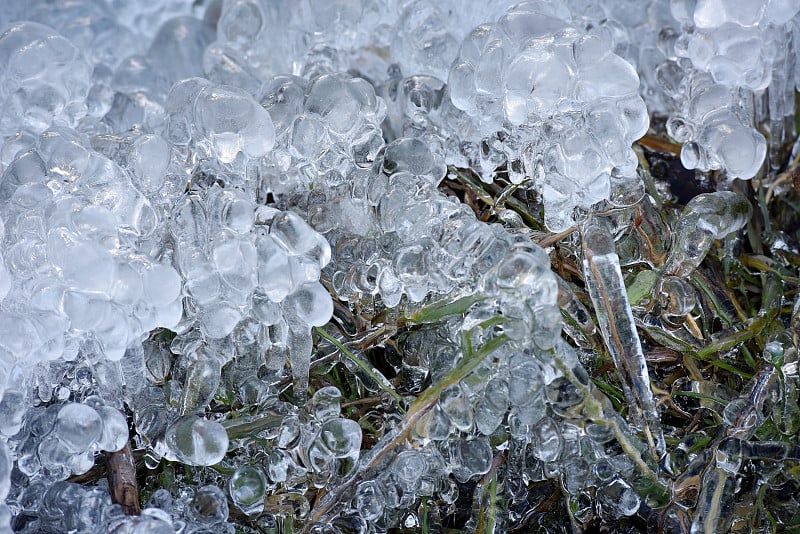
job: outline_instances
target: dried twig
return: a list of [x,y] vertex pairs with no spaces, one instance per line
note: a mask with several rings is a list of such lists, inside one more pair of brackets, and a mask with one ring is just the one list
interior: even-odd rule
[[141,510],[138,495],[138,488],[136,480],[136,471],[134,459],[129,442],[121,450],[111,453],[107,453],[107,475],[112,502],[120,505],[126,515],[138,515]]

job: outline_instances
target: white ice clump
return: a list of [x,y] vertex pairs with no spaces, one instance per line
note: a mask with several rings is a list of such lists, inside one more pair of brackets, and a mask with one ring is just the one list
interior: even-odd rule
[[158,326],[174,328],[181,318],[181,281],[174,268],[139,253],[136,240],[152,234],[158,221],[148,200],[134,187],[128,174],[113,162],[92,150],[86,137],[68,129],[51,129],[40,135],[33,145],[20,151],[3,173],[0,200],[6,236],[4,256],[12,282],[0,315],[4,324],[18,324],[4,334],[7,362],[26,362],[75,357],[80,341],[90,337],[98,341],[106,357],[119,360],[130,343],[140,342],[141,336]]
[[16,132],[21,127],[36,133],[42,132],[57,120],[72,125],[86,114],[86,98],[90,88],[91,69],[78,48],[54,30],[41,24],[26,21],[16,23],[5,29],[0,36],[0,64],[4,65],[0,79],[0,104],[4,112],[0,115],[0,134],[7,136]]
[[471,141],[480,147],[481,177],[489,182],[498,166],[506,163],[512,182],[532,177],[534,186],[543,196],[546,224],[555,232],[574,224],[574,208],[585,210],[609,197],[612,177],[634,175],[637,162],[630,145],[647,131],[649,120],[644,103],[638,93],[639,79],[634,67],[613,52],[613,44],[598,35],[588,34],[576,26],[567,7],[555,2],[536,1],[517,4],[495,23],[479,26],[462,43],[459,56],[450,69],[448,80],[451,102],[471,117],[474,130]]
[[[794,105],[794,89],[797,84],[796,16],[800,9],[800,4],[793,0],[677,0],[669,2],[653,0],[645,3],[605,1],[599,2],[600,9],[585,9],[585,23],[596,28],[616,22],[622,31],[613,32],[615,47],[637,67],[643,82],[643,95],[651,112],[669,115],[667,129],[670,136],[682,145],[681,160],[685,167],[702,171],[723,170],[732,178],[749,179],[756,176],[769,150],[771,168],[781,166],[781,153],[793,127]],[[759,127],[766,127],[769,132],[768,141]]]
[[[763,135],[753,128],[763,112],[756,110],[750,102],[770,87],[768,104],[773,137],[770,142],[777,147],[785,141],[784,124],[786,116],[793,113],[794,105],[792,71],[795,63],[793,42],[786,37],[792,33],[791,20],[800,9],[796,2],[776,1],[761,2],[713,1],[699,1],[693,6],[685,2],[673,2],[672,14],[682,24],[683,32],[672,45],[676,59],[659,67],[665,84],[681,83],[677,90],[689,98],[682,97],[681,105],[668,124],[670,135],[684,145],[680,157],[686,167],[704,170],[724,169],[731,177],[749,179],[757,173],[766,155],[767,143]],[[686,71],[682,81],[673,80],[678,65],[680,61]]]

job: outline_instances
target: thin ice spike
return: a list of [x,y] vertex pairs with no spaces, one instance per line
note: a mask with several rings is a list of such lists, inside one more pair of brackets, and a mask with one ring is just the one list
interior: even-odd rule
[[596,311],[598,323],[605,343],[621,376],[623,389],[635,422],[642,425],[653,457],[657,462],[666,452],[665,443],[650,384],[649,373],[635,326],[633,314],[629,303],[617,253],[615,247],[610,221],[606,218],[592,217],[582,227],[583,268],[586,285]]

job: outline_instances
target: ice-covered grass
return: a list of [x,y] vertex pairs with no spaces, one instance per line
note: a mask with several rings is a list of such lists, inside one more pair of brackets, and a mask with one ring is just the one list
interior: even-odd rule
[[799,529],[796,470],[800,459],[797,268],[800,264],[798,160],[794,119],[800,3],[795,0],[554,0],[510,1],[273,0],[9,1],[0,4],[0,496],[0,530],[22,532],[220,533],[443,531],[768,532]]

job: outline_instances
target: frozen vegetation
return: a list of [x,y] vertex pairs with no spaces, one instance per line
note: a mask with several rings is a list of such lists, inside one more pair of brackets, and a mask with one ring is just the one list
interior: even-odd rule
[[5,0],[0,3],[0,501],[0,532],[160,534],[242,533],[525,532],[779,532],[800,530],[800,408],[798,267],[800,263],[800,172],[795,117],[795,92],[800,80],[800,0],[167,0]]

